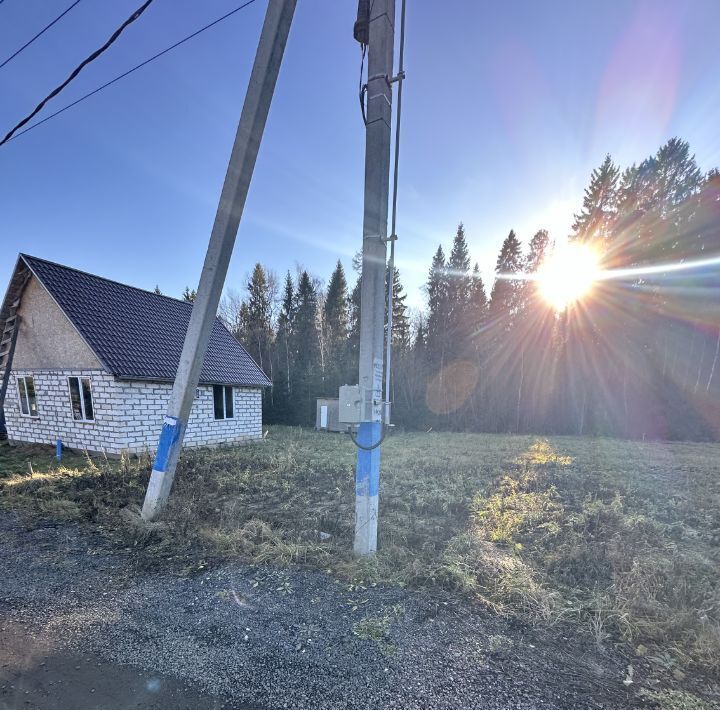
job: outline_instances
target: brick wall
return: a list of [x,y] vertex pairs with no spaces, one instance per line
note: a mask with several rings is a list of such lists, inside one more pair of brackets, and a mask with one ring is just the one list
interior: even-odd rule
[[[126,451],[135,453],[155,449],[172,387],[168,384],[117,381],[102,370],[18,370],[12,372],[5,403],[6,427],[11,441],[54,444],[59,434],[67,447],[117,454]],[[234,388],[234,419],[215,420],[212,386],[201,386],[193,406],[185,438],[185,446],[217,445],[245,442],[262,437],[261,390],[256,388]],[[91,423],[73,420],[67,381],[68,376],[90,377],[95,417]],[[17,376],[33,376],[39,417],[33,418],[21,415],[17,391]]]
[[[234,419],[214,420],[213,387],[201,386],[194,402],[184,440],[185,446],[212,446],[230,443],[238,443],[262,438],[262,413],[260,389],[244,388],[234,388]],[[137,451],[155,448],[162,425],[172,387],[168,384],[133,382],[117,382],[117,394],[123,421],[128,438],[127,445],[128,450]]]

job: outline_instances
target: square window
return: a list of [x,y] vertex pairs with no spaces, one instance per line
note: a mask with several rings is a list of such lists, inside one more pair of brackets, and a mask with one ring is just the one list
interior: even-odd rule
[[68,377],[68,383],[70,395],[70,401],[73,418],[78,421],[94,421],[94,409],[92,397],[90,377]]
[[37,403],[33,377],[29,376],[17,377],[18,396],[20,405],[20,411],[23,416],[38,417]]
[[213,385],[214,411],[215,420],[229,419],[234,417],[233,400],[233,390],[232,386],[218,385]]

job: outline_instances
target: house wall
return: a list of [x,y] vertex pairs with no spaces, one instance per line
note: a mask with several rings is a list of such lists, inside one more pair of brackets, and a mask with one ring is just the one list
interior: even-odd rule
[[[101,370],[68,369],[64,370],[42,370],[13,368],[4,406],[8,439],[14,441],[54,444],[59,434],[64,444],[72,448],[119,453],[126,447],[127,436],[121,421],[118,417],[117,398],[114,378]],[[94,422],[84,422],[73,420],[67,376],[90,377],[95,417]],[[33,376],[38,412],[38,418],[23,416],[20,410],[17,385],[17,376]]]
[[20,322],[13,364],[16,369],[42,369],[46,370],[71,368],[93,370],[102,370],[102,365],[48,292],[35,277],[31,277],[25,287],[18,310]]
[[[116,454],[126,451],[134,453],[155,449],[172,388],[168,383],[119,382],[102,370],[45,370],[13,368],[5,403],[6,425],[9,441],[54,444],[59,435],[67,447]],[[212,386],[201,386],[192,409],[184,442],[186,446],[212,446],[245,442],[262,438],[261,393],[260,388],[234,388],[234,419],[215,421]],[[67,380],[68,376],[90,377],[95,415],[94,422],[81,422],[73,419]],[[17,377],[28,375],[34,378],[39,417],[33,418],[21,415],[18,398]]]
[[[234,388],[234,419],[214,420],[213,386],[200,386],[192,408],[184,441],[184,446],[214,446],[232,443],[239,443],[262,438],[262,419],[261,390],[257,388]],[[171,384],[134,382],[117,382],[117,395],[120,401],[119,410],[128,435],[127,448],[133,451],[140,451],[156,447],[172,388]]]

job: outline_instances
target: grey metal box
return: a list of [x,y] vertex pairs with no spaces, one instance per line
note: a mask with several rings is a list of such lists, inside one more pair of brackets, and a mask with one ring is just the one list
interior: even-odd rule
[[355,424],[362,422],[362,411],[363,399],[361,387],[358,385],[342,385],[339,391],[339,422]]

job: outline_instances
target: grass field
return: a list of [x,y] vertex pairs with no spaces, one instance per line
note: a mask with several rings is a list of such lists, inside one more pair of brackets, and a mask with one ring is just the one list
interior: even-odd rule
[[263,563],[302,563],[329,569],[357,586],[360,599],[363,586],[384,582],[474,598],[498,611],[540,623],[570,623],[593,635],[599,644],[621,642],[672,691],[665,708],[697,707],[678,690],[696,678],[720,674],[720,506],[719,445],[620,441],[602,439],[433,433],[395,435],[384,444],[378,555],[361,561],[352,556],[355,450],[347,437],[289,428],[272,428],[264,443],[241,448],[186,452],[182,458],[170,508],[162,523],[144,527],[126,510],[141,503],[150,463],[148,458],[108,462],[70,454],[58,468],[49,448],[0,449],[1,504],[27,515],[95,522],[124,545],[130,544],[189,573],[232,556]]

